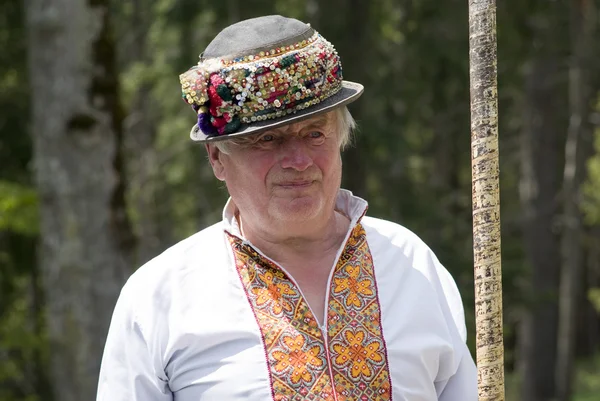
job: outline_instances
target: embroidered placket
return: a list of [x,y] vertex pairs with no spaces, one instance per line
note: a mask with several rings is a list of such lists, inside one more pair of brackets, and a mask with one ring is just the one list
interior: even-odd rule
[[308,399],[334,401],[371,400],[385,401],[392,399],[391,382],[387,361],[387,354],[381,326],[381,316],[372,258],[369,251],[365,231],[358,223],[351,232],[328,279],[323,327],[319,324],[295,280],[281,267],[246,242],[232,235],[227,235],[234,254],[236,267],[262,336],[269,369],[273,397],[275,401]]

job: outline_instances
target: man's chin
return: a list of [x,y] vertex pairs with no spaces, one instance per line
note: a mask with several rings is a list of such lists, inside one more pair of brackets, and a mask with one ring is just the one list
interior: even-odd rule
[[290,222],[303,222],[319,217],[321,210],[321,203],[312,197],[305,197],[301,198],[297,198],[281,202],[275,206],[273,215],[279,220]]

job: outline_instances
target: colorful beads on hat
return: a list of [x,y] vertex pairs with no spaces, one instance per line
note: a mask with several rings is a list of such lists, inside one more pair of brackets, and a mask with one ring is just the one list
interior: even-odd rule
[[229,60],[220,60],[212,59],[203,61],[197,66],[180,76],[184,100],[198,111],[198,125],[204,134],[209,136],[230,134],[238,130],[241,124],[274,119],[297,112],[320,102],[338,92],[342,84],[342,72],[340,60],[333,46],[316,32],[311,38],[295,44]]
[[185,73],[180,75],[180,82],[182,86],[182,96],[187,103],[191,104],[195,103],[200,105],[204,103],[208,100],[207,91],[207,76],[203,70],[196,68],[192,68]]

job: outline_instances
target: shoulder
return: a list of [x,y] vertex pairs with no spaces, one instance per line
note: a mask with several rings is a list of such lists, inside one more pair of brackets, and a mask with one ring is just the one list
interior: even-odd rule
[[361,222],[364,227],[390,238],[408,240],[423,243],[416,234],[407,228],[397,223],[391,221],[369,216],[364,216],[361,221]]
[[434,281],[441,276],[449,276],[447,270],[443,267],[430,247],[416,234],[407,228],[399,224],[386,220],[365,216],[361,222],[366,234],[367,241],[371,252],[375,260],[379,259],[379,261],[420,271],[424,275],[431,281]]
[[226,254],[222,223],[219,222],[200,231],[172,246],[140,267],[129,277],[122,290],[122,296],[135,294],[135,299],[152,298],[156,301],[165,298],[165,294],[173,290],[190,275],[206,269],[206,267],[220,262]]
[[415,233],[402,225],[390,221],[368,216],[364,216],[361,222],[365,231],[370,245],[390,247],[390,246],[408,256],[415,256],[415,254],[429,254],[433,255],[432,251],[426,243]]
[[128,279],[122,289],[113,314],[113,325],[135,326],[146,340],[151,342],[150,347],[155,350],[162,350],[169,334],[164,322],[178,315],[182,302],[186,302],[187,297],[203,297],[201,287],[213,270],[217,272],[224,269],[214,269],[217,264],[224,265],[227,257],[224,233],[222,223],[217,223],[177,243],[136,270]]
[[391,264],[393,268],[406,268],[417,271],[425,276],[434,288],[439,298],[452,316],[462,338],[466,338],[466,328],[464,322],[464,309],[461,296],[455,281],[451,274],[440,262],[432,249],[416,234],[402,225],[386,220],[365,216],[361,222],[367,236],[367,241],[375,262],[379,261],[386,264]]

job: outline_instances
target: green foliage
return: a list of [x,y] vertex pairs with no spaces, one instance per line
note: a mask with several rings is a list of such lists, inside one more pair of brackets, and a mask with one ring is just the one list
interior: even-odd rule
[[38,195],[33,186],[30,166],[33,152],[31,137],[28,133],[30,98],[28,76],[24,1],[0,0],[0,105],[0,401],[50,401],[49,393],[41,390],[40,383],[44,381],[42,364],[47,346],[44,336],[34,323],[40,318],[32,309],[32,295],[35,260],[35,244],[39,230]]
[[[600,401],[600,355],[596,355],[580,361],[577,365],[575,375],[577,379],[575,385],[574,393],[572,401]],[[508,373],[505,378],[506,388],[506,401],[523,401],[519,395],[519,390],[522,381],[518,374],[514,373]]]
[[4,181],[0,181],[0,231],[7,230],[27,235],[34,235],[38,233],[38,226],[39,222],[38,211],[38,199],[37,192],[33,189],[17,184]]
[[32,329],[33,321],[31,314],[31,309],[29,293],[29,284],[27,276],[15,279],[16,292],[14,300],[0,318],[0,401],[42,401],[41,394],[37,394],[32,374],[36,368],[34,363],[39,362],[40,355],[44,355],[46,348],[45,337]]
[[600,224],[600,129],[598,129],[595,134],[595,145],[596,155],[589,160],[587,168],[588,168],[588,179],[584,186],[584,190],[585,198],[582,207],[588,223],[597,225]]
[[588,291],[588,300],[590,301],[593,306],[598,312],[600,315],[600,288],[593,288]]
[[29,116],[28,103],[26,40],[25,30],[23,25],[24,15],[23,2],[18,1],[2,0],[0,4],[0,64],[0,180],[5,179],[17,182],[28,182],[30,175],[27,165],[31,158],[31,141],[26,131],[27,121]]
[[597,355],[582,362],[577,372],[577,388],[572,401],[600,401],[600,355]]
[[[310,1],[304,0],[278,0],[274,2],[275,4],[275,10],[273,10],[275,13],[288,16],[293,18],[304,19],[306,16],[307,4]],[[317,2],[313,0],[315,4]]]

